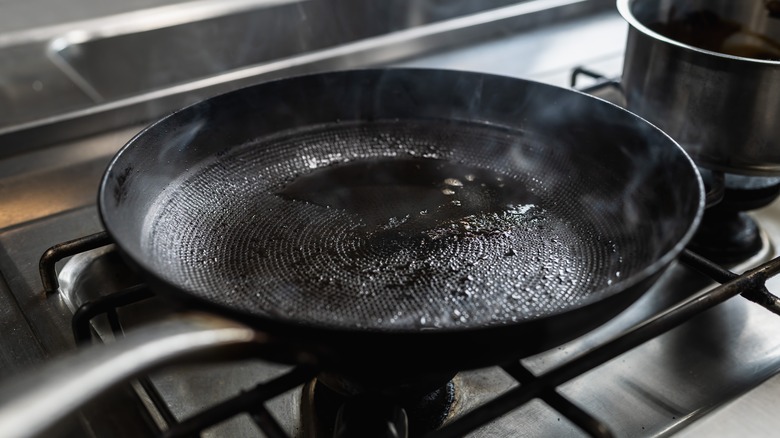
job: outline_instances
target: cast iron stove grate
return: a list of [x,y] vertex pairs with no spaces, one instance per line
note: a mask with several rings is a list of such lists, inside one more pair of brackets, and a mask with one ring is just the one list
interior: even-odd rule
[[[764,284],[768,278],[780,273],[780,256],[741,275],[737,275],[686,249],[681,255],[680,262],[724,284],[702,294],[695,295],[670,308],[660,312],[617,336],[542,374],[535,375],[517,362],[502,364],[501,368],[521,384],[424,436],[438,438],[462,436],[535,399],[540,399],[592,437],[612,437],[609,426],[565,398],[557,389],[561,385],[618,356],[662,334],[736,295],[740,295],[760,304],[774,313],[780,314],[780,300],[765,289]],[[272,398],[309,382],[317,374],[317,370],[306,367],[298,367],[281,376],[261,384],[179,422],[167,407],[165,402],[145,376],[140,379],[141,384],[148,393],[157,410],[168,424],[168,429],[160,432],[163,437],[191,436],[238,414],[247,413],[263,433],[270,437],[283,437],[287,435],[264,404]],[[88,342],[91,335],[90,324],[93,318],[105,314],[114,332],[119,335],[123,329],[117,312],[119,308],[153,297],[153,293],[142,284],[83,304],[73,316],[73,333],[79,343]],[[111,243],[105,232],[53,246],[42,257],[40,267],[44,287],[49,294],[59,289],[54,265],[58,260]]]

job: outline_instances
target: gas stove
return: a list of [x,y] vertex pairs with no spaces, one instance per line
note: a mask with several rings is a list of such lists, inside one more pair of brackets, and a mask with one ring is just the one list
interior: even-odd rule
[[[610,322],[581,338],[514,364],[461,372],[445,385],[416,400],[406,414],[421,429],[438,429],[432,436],[608,436],[606,430],[617,436],[696,436],[750,429],[750,436],[773,434],[778,421],[759,407],[780,393],[780,341],[773,334],[780,329],[780,316],[739,296],[713,305],[740,291],[713,287],[729,275],[687,253],[642,298]],[[147,123],[113,123],[109,132],[85,135],[85,122],[95,115],[87,109],[72,119],[55,117],[18,131],[6,130],[5,140],[16,152],[0,159],[0,199],[4,208],[0,215],[0,299],[2,334],[0,338],[0,386],[14,381],[27,370],[64,357],[88,343],[112,343],[115,339],[176,316],[182,310],[155,296],[123,262],[105,235],[95,207],[98,180],[112,155]],[[198,360],[174,365],[134,379],[91,401],[51,432],[57,436],[179,436],[199,433],[203,436],[323,436],[332,432],[338,398],[318,385],[314,371],[255,359],[229,361]],[[608,84],[620,75],[627,25],[608,2],[534,2],[536,8],[512,15],[504,8],[494,18],[505,29],[484,34],[482,40],[404,53],[355,65],[426,67],[483,71],[567,86],[579,66],[601,74],[589,92],[622,105],[620,93]],[[749,214],[758,223],[760,250],[749,258],[726,266],[738,274],[773,260],[780,241],[780,203],[776,201]],[[47,141],[34,141],[36,148],[24,153],[20,141],[39,138],[36,133],[46,133]],[[545,11],[543,25],[516,18]],[[417,41],[429,41],[436,31],[421,25]],[[258,71],[232,83],[269,78]],[[771,291],[778,290],[780,279],[770,278],[765,286]],[[661,317],[637,330],[637,325],[661,313]],[[430,26],[456,26],[450,19]],[[57,131],[65,138],[80,135],[76,140],[56,140]],[[413,42],[412,36],[396,34],[395,38]],[[79,129],[62,131],[71,122]],[[578,87],[593,85],[582,79]],[[776,261],[765,269],[777,270]]]

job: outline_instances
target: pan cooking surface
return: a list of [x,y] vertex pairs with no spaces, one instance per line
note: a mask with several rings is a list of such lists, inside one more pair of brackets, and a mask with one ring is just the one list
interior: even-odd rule
[[582,300],[647,266],[658,254],[649,254],[631,231],[621,208],[601,208],[598,202],[579,202],[594,192],[610,192],[599,185],[621,184],[602,173],[592,181],[566,173],[570,153],[561,161],[549,144],[545,147],[517,132],[476,124],[433,122],[383,122],[315,127],[237,147],[192,171],[162,193],[147,221],[143,249],[154,263],[165,266],[169,280],[208,300],[255,315],[283,317],[320,326],[389,330],[452,329],[503,324],[536,318],[577,306]]

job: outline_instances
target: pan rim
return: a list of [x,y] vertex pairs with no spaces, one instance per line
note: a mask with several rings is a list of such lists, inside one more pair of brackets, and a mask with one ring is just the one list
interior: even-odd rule
[[[98,213],[106,231],[124,258],[149,281],[165,288],[165,295],[169,295],[178,301],[197,308],[223,315],[260,329],[279,329],[308,332],[317,332],[339,334],[369,333],[396,336],[406,335],[421,336],[447,336],[454,334],[499,331],[504,328],[531,324],[571,312],[616,295],[659,273],[678,257],[695,233],[701,221],[705,208],[704,185],[698,169],[689,154],[669,135],[645,119],[613,103],[576,90],[529,80],[473,71],[419,68],[386,68],[356,69],[307,74],[262,82],[208,98],[180,109],[155,121],[133,136],[114,156],[103,174],[98,191]],[[239,93],[244,89],[314,76],[366,73],[383,74],[389,70],[438,73],[445,72],[458,75],[494,76],[559,90],[558,92],[579,94],[582,98],[598,100],[600,105],[608,105],[612,111],[624,112],[626,116],[637,120],[663,136],[688,164],[696,181],[697,203],[694,214],[682,238],[665,253],[647,266],[622,280],[599,290],[596,294],[589,295],[574,305],[545,314],[540,317],[531,317],[515,322],[505,322],[464,327],[445,327],[426,329],[411,327],[388,328],[350,327],[288,318],[275,314],[258,315],[225,305],[213,302],[166,279],[147,261],[138,259],[124,250],[116,231],[108,220],[107,202],[109,198],[108,187],[111,178],[118,170],[124,154],[133,149],[135,143],[180,114],[190,112],[195,108],[210,102],[219,97]]]

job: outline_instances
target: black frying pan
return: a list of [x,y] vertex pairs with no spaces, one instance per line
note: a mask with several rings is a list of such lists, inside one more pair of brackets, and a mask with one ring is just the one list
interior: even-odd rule
[[269,82],[215,97],[172,114],[138,134],[113,158],[100,187],[99,206],[104,225],[127,260],[140,271],[156,291],[189,309],[206,309],[135,330],[117,343],[86,348],[7,383],[0,390],[0,429],[14,437],[41,434],[72,411],[112,385],[165,364],[203,354],[218,360],[226,354],[254,355],[292,363],[313,363],[323,371],[320,377],[365,389],[389,391],[392,385],[421,390],[458,370],[509,361],[556,346],[604,323],[638,298],[676,257],[697,227],[703,208],[703,187],[694,164],[675,142],[642,119],[615,106],[577,92],[513,78],[463,72],[395,69],[328,73]]
[[360,379],[387,372],[400,379],[419,373],[442,373],[487,365],[537,353],[578,336],[609,320],[640,296],[686,244],[699,221],[703,206],[702,183],[691,160],[670,137],[627,111],[582,93],[518,79],[475,73],[430,70],[388,69],[317,74],[265,83],[218,96],[172,114],[138,134],[113,158],[100,187],[99,205],[103,223],[120,250],[159,293],[185,305],[224,315],[267,333],[280,347],[271,356],[281,361],[312,361],[328,370]]

